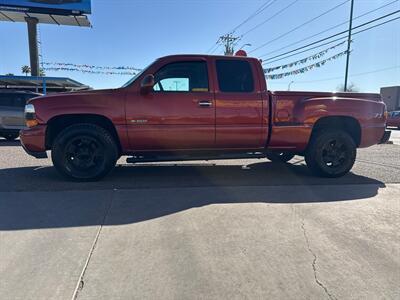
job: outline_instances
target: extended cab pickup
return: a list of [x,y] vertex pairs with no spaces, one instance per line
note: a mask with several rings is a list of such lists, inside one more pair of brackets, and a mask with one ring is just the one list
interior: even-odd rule
[[121,88],[115,89],[56,94],[35,98],[29,101],[25,109],[25,115],[28,128],[21,131],[21,141],[26,152],[38,158],[47,157],[46,150],[50,150],[53,163],[57,170],[68,178],[81,181],[98,180],[111,171],[120,157],[127,154],[129,163],[140,162],[265,157],[274,162],[288,162],[295,155],[304,156],[308,166],[314,174],[329,177],[339,177],[349,172],[355,161],[357,148],[375,145],[388,138],[385,128],[387,115],[386,108],[379,94],[311,92],[268,91],[262,66],[259,59],[239,56],[176,55],[160,58],[142,71]]

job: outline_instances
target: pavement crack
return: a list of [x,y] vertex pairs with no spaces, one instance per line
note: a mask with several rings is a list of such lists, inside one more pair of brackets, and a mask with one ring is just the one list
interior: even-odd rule
[[103,218],[95,237],[90,250],[84,266],[80,275],[75,289],[71,299],[76,300],[80,291],[83,289],[84,285],[84,276],[87,269],[92,256],[97,245],[98,239],[99,241],[100,234],[105,223],[107,217],[110,211],[112,204],[115,190],[114,190],[112,195],[110,198],[109,204],[104,213]]
[[333,294],[329,292],[328,288],[319,280],[317,270],[317,257],[315,253],[311,248],[305,227],[304,220],[302,220],[301,225],[301,226],[305,240],[308,250],[311,254],[313,256],[312,267],[314,275],[315,282],[322,288],[327,296],[332,300],[337,300],[337,299]]

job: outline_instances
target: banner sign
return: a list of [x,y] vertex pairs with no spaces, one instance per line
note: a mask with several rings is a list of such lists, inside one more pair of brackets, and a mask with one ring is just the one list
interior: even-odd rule
[[300,64],[304,64],[308,62],[310,60],[315,60],[320,58],[330,51],[344,44],[345,43],[347,43],[347,41],[344,41],[324,50],[310,56],[296,61],[291,63],[269,68],[264,69],[265,73],[270,73],[276,70],[281,69],[292,68],[292,67]]
[[274,74],[269,74],[268,76],[264,69],[265,74],[266,73],[265,77],[268,79],[276,80],[274,79],[280,79],[284,77],[295,75],[302,74],[311,70],[315,68],[319,68],[323,66],[328,62],[335,60],[347,54],[347,50],[337,54],[326,59],[313,64],[302,68],[291,71],[289,71],[284,73]]
[[0,10],[27,13],[51,14],[58,15],[72,15],[91,14],[91,0],[0,0]]

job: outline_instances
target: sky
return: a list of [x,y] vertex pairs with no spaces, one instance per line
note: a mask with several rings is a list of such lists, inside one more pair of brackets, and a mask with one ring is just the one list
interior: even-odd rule
[[[89,18],[93,26],[89,28],[40,24],[39,28],[43,61],[94,65],[99,66],[128,66],[142,69],[159,57],[172,54],[193,53],[205,53],[214,46],[219,36],[229,32],[240,24],[256,11],[259,7],[270,0],[163,0],[92,0],[92,13]],[[350,12],[350,1],[305,25],[300,26],[328,10],[346,1],[344,0],[299,0],[272,19],[270,18],[293,2],[293,0],[276,0],[273,4],[237,29],[233,35],[240,36],[257,26],[257,28],[244,35],[236,46],[237,49],[243,46],[250,56],[266,59],[347,29],[348,23],[295,45],[276,52],[276,50],[322,31],[337,24],[348,21]],[[400,85],[400,19],[354,36],[351,48],[349,71],[349,80],[360,92],[379,92],[380,87],[387,86]],[[335,91],[344,83],[346,58],[343,56],[309,72],[268,81],[268,89],[273,90],[288,90],[307,90]],[[21,66],[29,64],[28,42],[26,24],[22,23],[0,22],[0,74],[12,73],[21,76]],[[69,77],[95,88],[114,88],[123,85],[132,76],[122,75],[86,74],[79,72],[57,71],[46,71],[47,76]],[[388,3],[394,0],[354,0],[354,18]],[[354,26],[400,9],[400,0],[375,12],[354,20]],[[293,62],[315,54],[338,43],[339,41],[304,53],[265,65],[269,68]],[[345,50],[348,45],[344,44],[327,52],[323,57],[285,70],[293,70],[318,62]],[[213,54],[223,54],[223,48],[219,47]],[[282,73],[280,69],[271,73]]]

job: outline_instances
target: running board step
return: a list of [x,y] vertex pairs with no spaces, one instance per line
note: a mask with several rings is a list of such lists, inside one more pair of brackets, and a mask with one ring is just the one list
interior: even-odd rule
[[228,153],[217,155],[210,155],[206,156],[196,155],[170,155],[166,156],[162,155],[150,155],[146,156],[144,155],[140,155],[129,157],[126,160],[127,163],[132,163],[155,162],[178,161],[205,160],[207,161],[210,160],[214,160],[237,159],[258,159],[265,158],[266,154],[262,152],[250,152],[246,153]]

